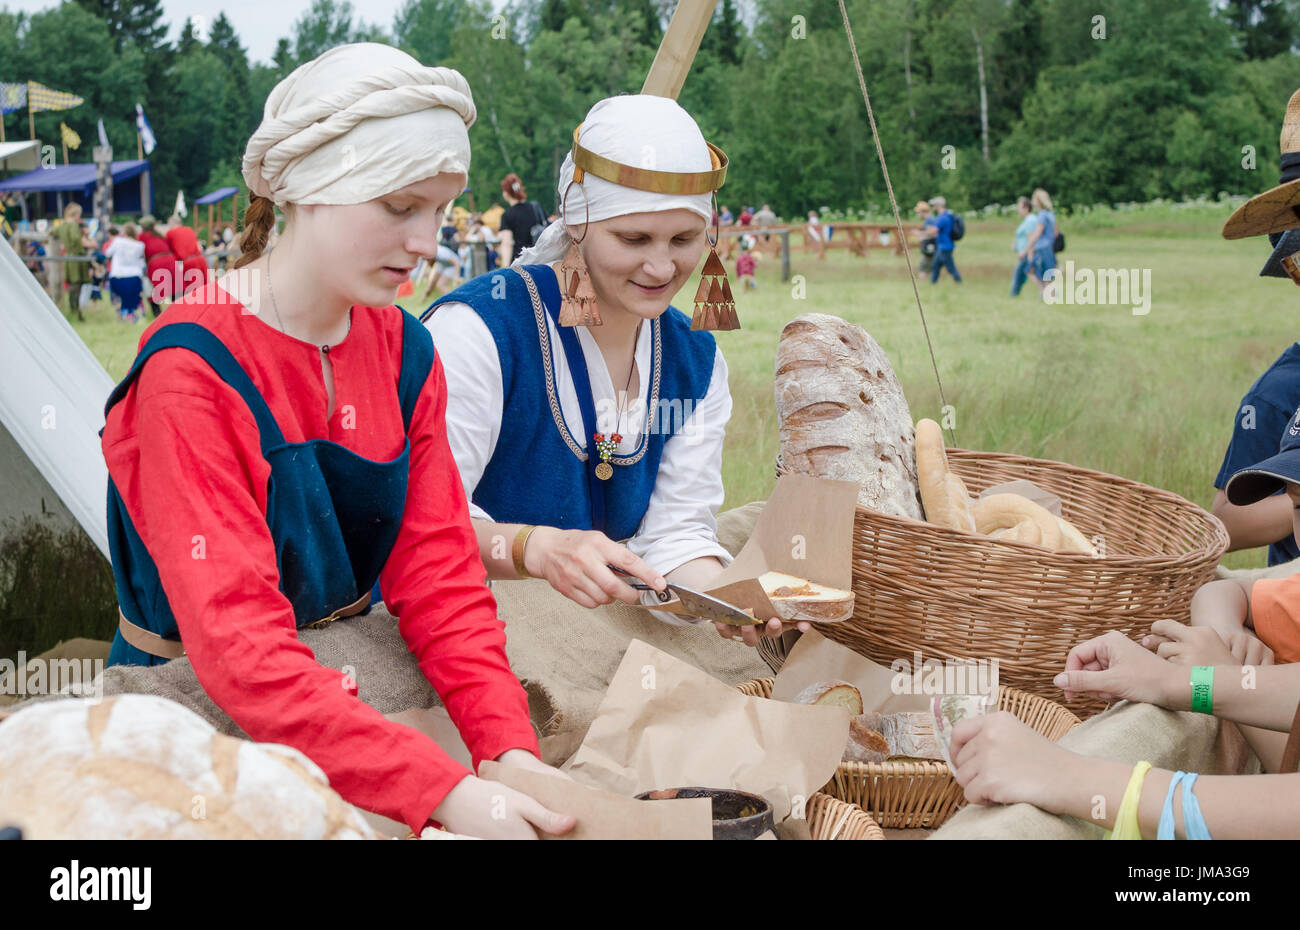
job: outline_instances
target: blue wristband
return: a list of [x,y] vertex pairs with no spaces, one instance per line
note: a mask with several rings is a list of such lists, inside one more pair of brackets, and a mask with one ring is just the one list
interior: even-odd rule
[[1211,840],[1212,837],[1203,816],[1198,802],[1193,793],[1193,787],[1198,775],[1189,773],[1183,783],[1183,809],[1186,835],[1189,840]]
[[1173,809],[1173,801],[1176,788],[1187,773],[1178,771],[1173,774],[1158,823],[1157,840],[1175,840],[1175,821]]

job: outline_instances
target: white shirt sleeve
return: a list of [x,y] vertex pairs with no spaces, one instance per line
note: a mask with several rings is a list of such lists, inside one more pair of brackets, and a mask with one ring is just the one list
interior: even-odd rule
[[[692,559],[709,556],[717,557],[725,567],[733,559],[717,540],[716,514],[725,498],[721,469],[722,454],[726,427],[733,407],[728,385],[728,370],[721,352],[717,349],[709,387],[703,399],[690,411],[683,410],[684,424],[665,444],[653,490],[646,512],[635,536],[626,543],[629,549],[664,575]],[[664,412],[647,411],[648,418],[669,416]]]
[[499,355],[492,335],[486,324],[470,306],[459,302],[451,302],[440,305],[424,325],[431,334],[437,355],[442,362],[447,384],[446,426],[450,448],[459,469],[472,518],[492,520],[491,516],[473,502],[472,496],[495,449],[503,415],[503,381]]

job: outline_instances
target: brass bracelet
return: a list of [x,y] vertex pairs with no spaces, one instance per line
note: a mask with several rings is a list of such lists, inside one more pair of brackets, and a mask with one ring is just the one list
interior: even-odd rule
[[525,567],[524,552],[528,538],[538,527],[534,525],[523,525],[515,536],[512,548],[512,559],[518,576],[522,579],[532,578]]

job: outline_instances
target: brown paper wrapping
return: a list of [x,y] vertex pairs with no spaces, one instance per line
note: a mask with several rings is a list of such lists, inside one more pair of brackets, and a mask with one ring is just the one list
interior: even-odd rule
[[[862,693],[864,712],[892,713],[929,710],[929,700],[925,694],[896,694],[893,685],[897,673],[821,636],[814,630],[802,635],[791,650],[773,684],[772,699],[778,701],[792,701],[795,695],[809,685],[828,680],[841,680],[856,686]],[[914,657],[908,656],[909,667]]]
[[582,744],[564,768],[580,783],[628,797],[647,790],[681,787],[733,788],[763,796],[771,805],[778,825],[832,778],[847,740],[848,714],[844,708],[794,705],[750,697],[640,640],[632,641]]
[[575,816],[577,823],[571,831],[562,835],[538,834],[544,840],[639,840],[680,839],[707,840],[712,838],[712,819],[711,802],[706,798],[643,801],[583,785],[559,776],[529,771],[486,760],[480,767],[479,777],[498,782],[528,795],[552,811]]

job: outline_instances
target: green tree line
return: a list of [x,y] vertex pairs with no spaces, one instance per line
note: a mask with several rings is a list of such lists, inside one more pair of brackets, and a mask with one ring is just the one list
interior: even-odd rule
[[[903,205],[941,192],[958,209],[1007,202],[1039,185],[1064,205],[1256,192],[1276,181],[1280,122],[1287,99],[1300,85],[1300,0],[845,0],[894,189]],[[596,99],[639,90],[675,4],[672,0],[514,0],[497,9],[487,0],[407,0],[389,25],[364,22],[348,0],[314,0],[266,62],[253,62],[224,12],[202,33],[189,21],[171,42],[159,0],[66,0],[60,6],[31,15],[0,10],[0,81],[36,80],[86,100],[74,110],[36,114],[37,137],[57,144],[60,120],[90,141],[101,117],[118,159],[136,155],[134,105],[142,102],[159,143],[150,161],[160,210],[183,189],[189,199],[221,185],[241,185],[240,158],[271,87],[295,67],[341,42],[378,41],[401,47],[423,62],[458,68],[470,81],[478,108],[470,182],[482,206],[498,195],[500,177],[513,170],[547,208],[555,207],[554,182],[575,127]],[[884,209],[885,185],[836,0],[720,0],[680,99],[733,162],[721,200],[731,205],[767,203],[787,217],[823,207]],[[26,110],[4,117],[8,139],[27,138]]]

